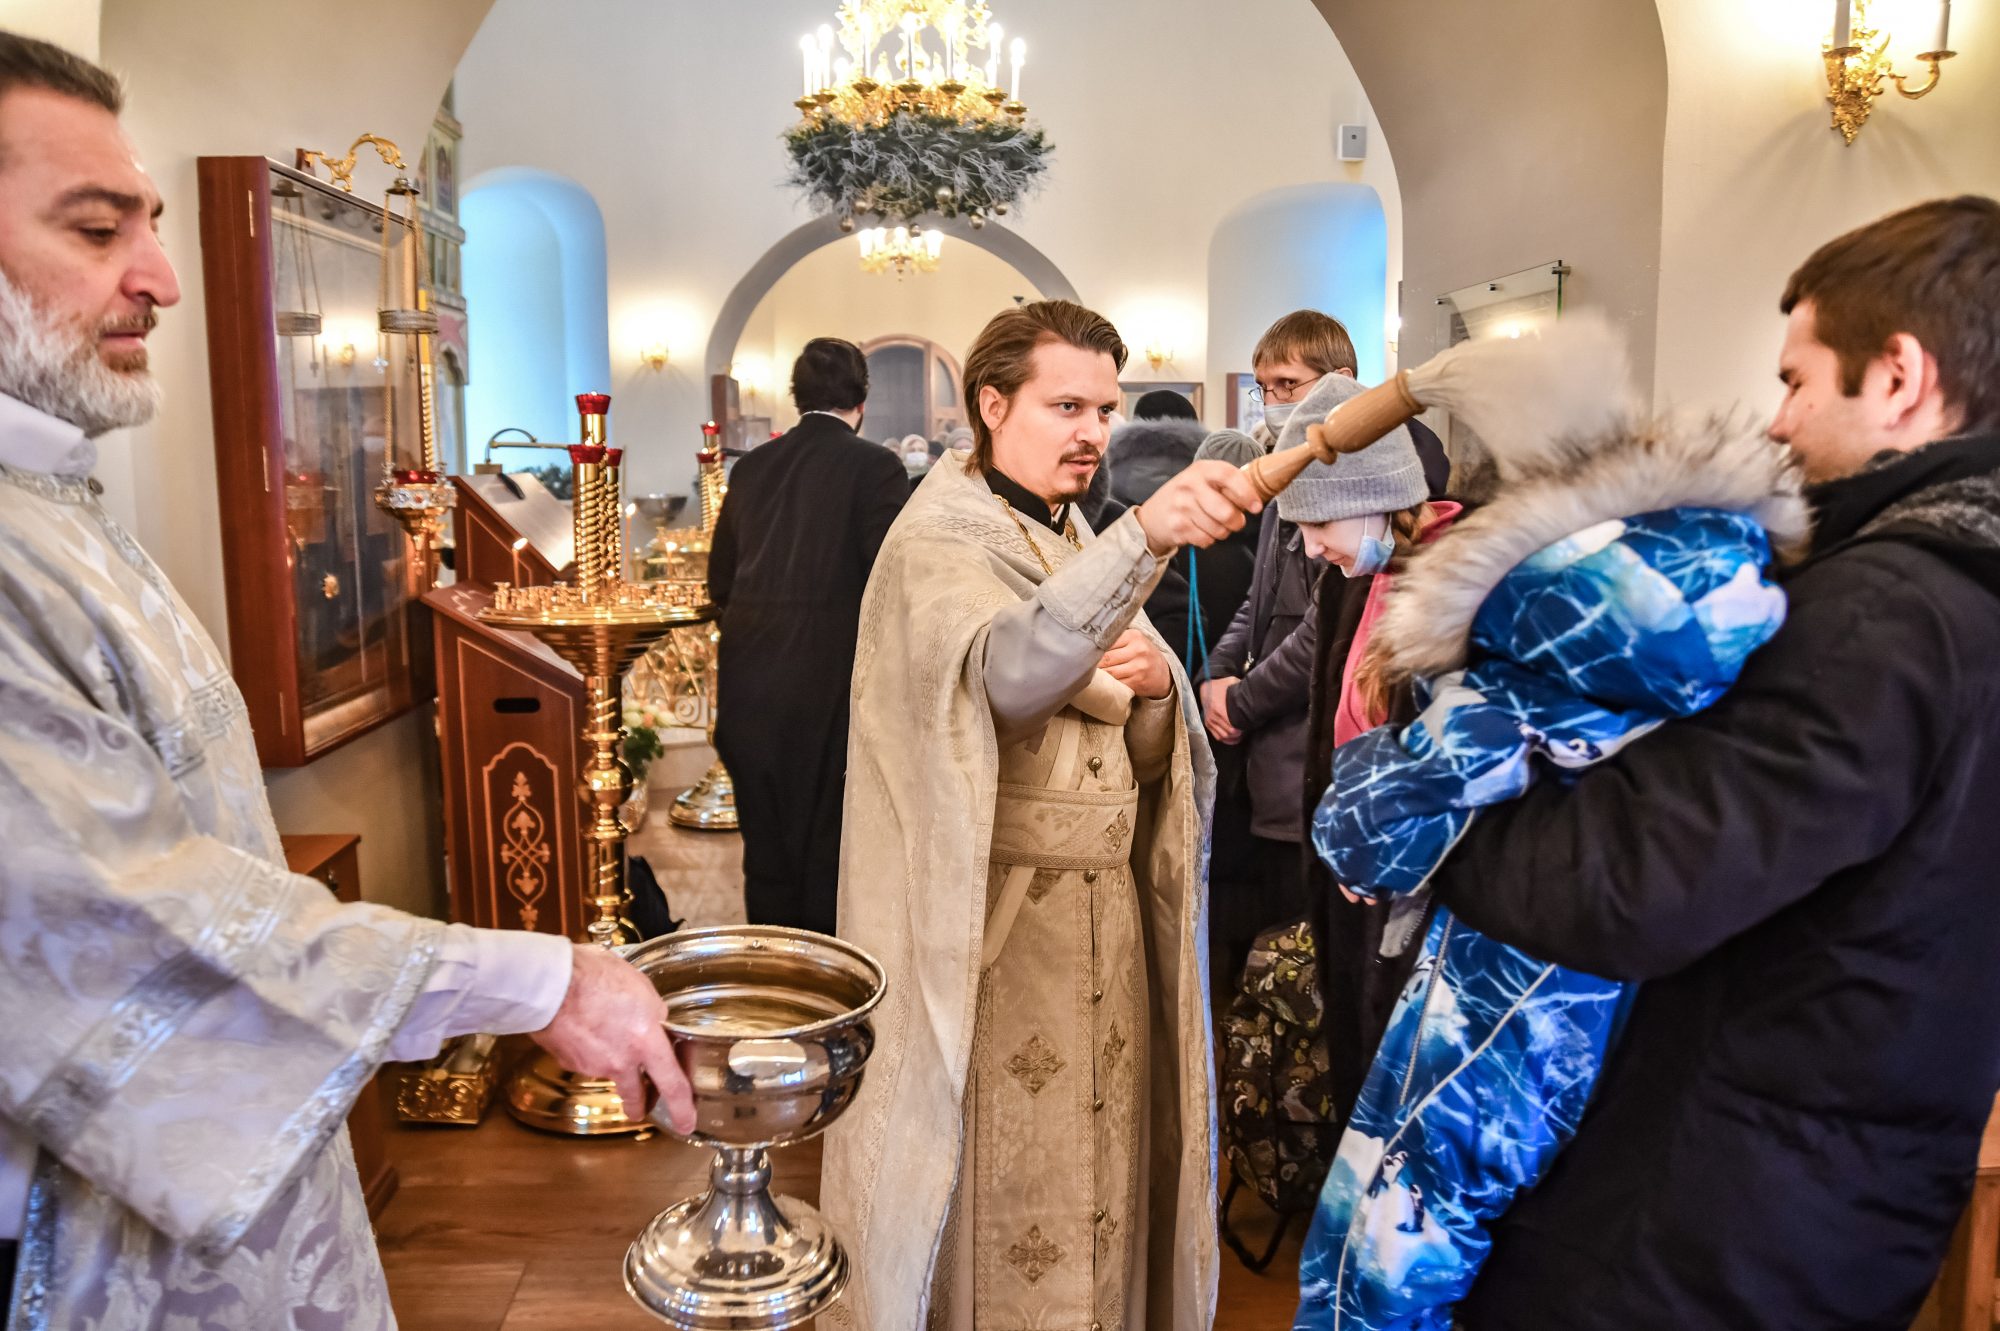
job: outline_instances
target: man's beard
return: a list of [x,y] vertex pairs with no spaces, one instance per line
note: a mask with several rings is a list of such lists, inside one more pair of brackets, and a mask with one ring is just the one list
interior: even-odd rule
[[142,316],[88,323],[77,321],[67,323],[45,309],[0,270],[0,391],[79,428],[89,438],[150,420],[160,404],[163,391],[148,371],[145,349],[119,356],[115,368],[100,356],[99,337],[106,332],[138,332],[150,329],[156,321],[150,309]]
[[1092,459],[1096,465],[1089,478],[1072,491],[1068,491],[1057,494],[1055,498],[1058,505],[1080,502],[1090,494],[1091,488],[1103,473],[1103,459],[1101,454],[1090,451],[1077,451],[1065,455],[1061,460],[1060,466],[1066,467],[1072,462]]

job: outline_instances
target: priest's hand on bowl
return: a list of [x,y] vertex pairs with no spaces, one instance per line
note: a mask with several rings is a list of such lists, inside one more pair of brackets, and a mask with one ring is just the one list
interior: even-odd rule
[[1264,504],[1242,470],[1219,460],[1197,460],[1171,478],[1133,511],[1155,555],[1164,555],[1185,544],[1204,548],[1219,542],[1243,527],[1246,514],[1259,512]]
[[693,1095],[681,1063],[665,1030],[666,1006],[651,981],[623,958],[596,946],[575,945],[570,984],[551,1025],[531,1036],[566,1067],[579,1074],[613,1081],[631,1119],[647,1115],[655,1088],[666,1118],[677,1133],[691,1133],[695,1124]]

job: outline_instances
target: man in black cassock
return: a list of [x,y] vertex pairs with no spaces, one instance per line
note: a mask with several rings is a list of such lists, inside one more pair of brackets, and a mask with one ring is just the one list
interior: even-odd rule
[[792,369],[792,395],[803,417],[795,428],[735,462],[708,563],[710,597],[721,608],[715,744],[733,779],[744,850],[746,908],[749,920],[834,933],[852,673],[861,597],[881,543],[910,491],[903,463],[892,451],[857,435],[867,391],[867,364],[857,345],[824,337],[808,343]]

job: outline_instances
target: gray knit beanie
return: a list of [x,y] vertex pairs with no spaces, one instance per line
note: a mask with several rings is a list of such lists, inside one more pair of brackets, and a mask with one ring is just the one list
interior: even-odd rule
[[1264,455],[1266,450],[1246,433],[1232,429],[1222,429],[1209,434],[1197,450],[1196,460],[1220,460],[1240,468],[1256,458]]
[[[1401,426],[1359,452],[1343,455],[1331,464],[1313,461],[1277,498],[1279,516],[1289,522],[1322,522],[1375,513],[1391,513],[1414,507],[1429,498],[1424,473],[1408,430]],[[1308,426],[1322,421],[1337,404],[1364,391],[1363,384],[1343,374],[1328,374],[1322,377],[1293,412],[1276,444],[1277,450],[1304,443]]]

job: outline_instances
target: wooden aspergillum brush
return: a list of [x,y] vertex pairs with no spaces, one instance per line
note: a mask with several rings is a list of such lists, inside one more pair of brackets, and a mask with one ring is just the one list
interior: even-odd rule
[[1602,430],[1615,422],[1627,407],[1629,368],[1623,340],[1600,315],[1583,314],[1561,319],[1537,336],[1466,341],[1341,403],[1324,421],[1307,426],[1306,442],[1255,459],[1242,470],[1267,504],[1314,460],[1332,463],[1342,454],[1360,451],[1432,406],[1462,418],[1474,432],[1497,447],[1528,433],[1548,437]]

